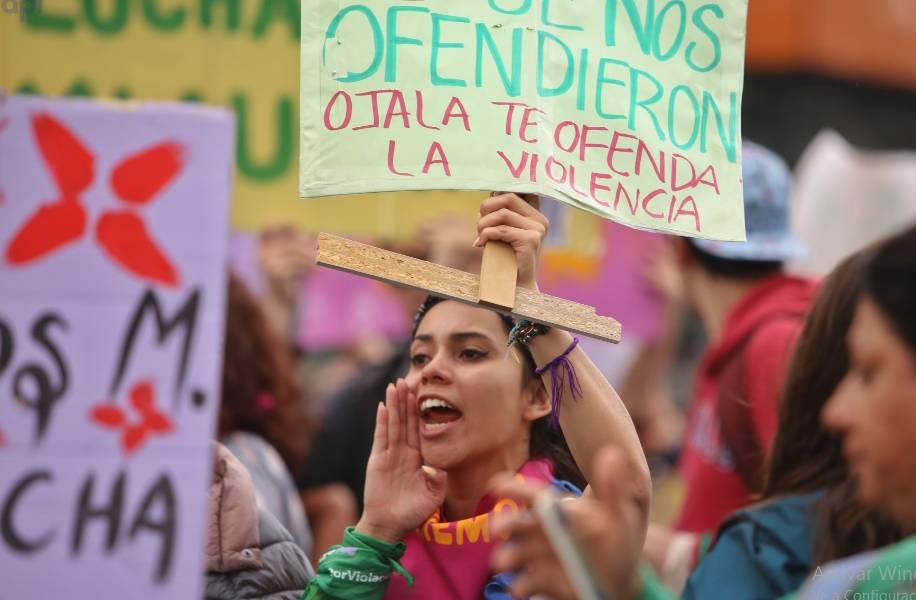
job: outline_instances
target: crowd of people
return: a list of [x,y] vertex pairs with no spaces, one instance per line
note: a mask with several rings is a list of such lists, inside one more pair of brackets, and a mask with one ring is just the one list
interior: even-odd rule
[[[673,368],[672,342],[684,319],[696,319],[708,341],[698,365],[675,455],[683,493],[671,523],[652,522],[654,450],[644,434],[655,427],[638,385],[621,385],[619,394],[570,333],[457,302],[401,290],[399,301],[414,320],[408,336],[362,362],[328,397],[317,400],[312,370],[296,368],[306,360],[288,336],[297,285],[312,263],[305,239],[288,230],[263,235],[261,262],[269,283],[256,295],[238,277],[230,277],[222,403],[210,499],[207,598],[415,599],[600,598],[629,599],[916,598],[916,418],[916,225],[857,249],[820,280],[790,274],[786,265],[806,251],[790,226],[792,175],[783,160],[767,149],[747,141],[742,149],[746,243],[670,238],[659,256],[665,275],[656,286],[674,315],[655,352],[641,353],[633,369],[651,367],[653,387]],[[473,272],[488,241],[507,242],[517,255],[518,286],[538,290],[538,262],[550,222],[527,198],[497,193],[482,202],[475,236],[449,235],[399,250]]]

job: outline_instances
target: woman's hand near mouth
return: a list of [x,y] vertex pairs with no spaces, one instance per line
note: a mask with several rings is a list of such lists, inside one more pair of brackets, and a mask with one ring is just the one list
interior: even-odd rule
[[423,465],[419,447],[419,412],[417,399],[404,380],[398,380],[396,384],[390,384],[386,393],[386,402],[378,407],[374,440],[367,468],[363,515],[356,527],[357,531],[387,542],[400,542],[408,532],[418,527],[443,503],[446,489],[446,472]]

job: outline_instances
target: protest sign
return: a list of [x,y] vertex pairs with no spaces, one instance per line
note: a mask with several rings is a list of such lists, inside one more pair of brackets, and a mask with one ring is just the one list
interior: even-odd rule
[[226,246],[232,163],[233,121],[229,111],[165,104],[104,105],[84,100],[46,100],[12,96],[0,102],[0,574],[2,598],[99,598],[189,599],[202,597],[206,499],[210,474],[210,441],[220,400],[219,385],[224,308]]
[[[396,193],[345,197],[317,203],[302,203],[297,197],[297,118],[300,0],[188,0],[177,2],[18,0],[18,16],[0,11],[0,88],[9,92],[58,96],[204,102],[231,108],[238,117],[235,150],[236,175],[230,219],[234,229],[248,231],[279,223],[292,223],[311,232],[326,230],[359,237],[374,236],[397,238],[445,206],[474,214],[480,195],[468,192]],[[15,5],[8,0],[0,8]]]
[[474,189],[540,193],[632,226],[706,238],[744,240],[740,163],[740,116],[747,1],[714,3],[698,0],[574,2],[570,0],[478,0],[461,4],[442,0],[402,3],[391,0],[345,6],[328,0],[303,0],[302,11],[300,195],[307,197],[389,190]]

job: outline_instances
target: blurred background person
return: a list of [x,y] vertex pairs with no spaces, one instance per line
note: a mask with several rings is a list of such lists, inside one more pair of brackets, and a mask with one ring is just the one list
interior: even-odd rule
[[912,309],[916,301],[916,226],[882,246],[867,264],[852,326],[847,338],[851,368],[822,411],[822,424],[840,435],[859,499],[863,503],[877,508],[892,518],[910,537],[880,552],[865,553],[838,562],[819,571],[798,596],[805,599],[821,598],[828,594],[838,594],[842,597],[880,597],[913,590],[916,568],[916,480],[916,312]]
[[300,299],[299,295],[302,279],[314,268],[316,255],[316,240],[293,224],[288,222],[273,225],[262,229],[257,235],[257,257],[264,284],[260,299],[274,327],[291,346],[295,348],[295,337],[296,315]]
[[822,409],[848,372],[849,357],[845,341],[851,325],[865,267],[874,252],[869,248],[855,253],[840,264],[821,284],[790,361],[780,404],[778,424],[759,502],[728,517],[717,531],[711,549],[688,579],[683,598],[698,599],[777,598],[796,590],[818,564],[892,544],[902,537],[899,527],[881,513],[858,502],[838,437],[819,424]]
[[219,443],[214,443],[214,463],[208,499],[207,530],[207,574],[205,592],[205,600],[298,600],[314,574],[302,549],[276,518],[257,501],[255,484],[247,470],[229,450]]
[[310,412],[307,398],[302,394],[288,349],[269,322],[261,306],[235,274],[230,274],[228,290],[221,405],[218,423],[218,438],[246,467],[254,481],[258,503],[278,519],[306,553],[311,553],[313,544],[312,533],[291,475],[301,469],[307,458],[314,421]]
[[[813,576],[805,598],[848,597],[850,593],[885,592],[912,584],[911,568],[916,565],[916,552],[911,542],[890,548],[885,555],[870,552],[821,570],[822,562],[888,546],[911,530],[914,499],[912,453],[902,446],[913,441],[911,428],[893,426],[893,419],[915,420],[899,413],[916,407],[916,361],[908,347],[916,348],[916,325],[909,307],[916,296],[916,228],[906,234],[851,256],[828,277],[809,315],[790,369],[763,503],[735,514],[721,527],[715,547],[689,579],[684,598],[777,598],[795,590],[808,574]],[[676,597],[674,593],[659,585],[650,571],[636,572],[632,504],[617,482],[628,476],[615,449],[608,449],[597,457],[595,485],[605,487],[601,504],[582,498],[562,505],[570,528],[605,591],[616,597],[650,600]],[[535,519],[523,516],[505,520],[501,532],[511,540],[495,557],[495,568],[535,567],[542,573],[556,573],[561,567]],[[571,586],[553,576],[540,576],[528,591],[551,594],[558,598],[570,597]],[[531,503],[540,491],[535,487],[510,481],[497,491]],[[879,310],[888,315],[881,328],[871,320]],[[867,571],[873,563],[885,568],[883,575]],[[842,441],[853,464],[848,467],[841,449]],[[853,440],[836,438],[835,433],[857,435]]]
[[698,368],[679,468],[686,492],[673,528],[680,534],[661,526],[651,526],[645,549],[646,559],[660,572],[673,574],[667,583],[678,590],[695,559],[725,516],[748,504],[761,491],[764,461],[775,432],[781,383],[789,357],[815,288],[813,281],[784,274],[783,264],[804,251],[801,242],[793,235],[789,220],[792,177],[785,163],[771,151],[746,141],[742,153],[747,242],[726,243],[686,238],[671,238],[684,299],[698,316],[710,341]]

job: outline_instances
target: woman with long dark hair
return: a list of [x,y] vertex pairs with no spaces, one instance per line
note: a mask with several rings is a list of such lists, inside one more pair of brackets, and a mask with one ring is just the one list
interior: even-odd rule
[[910,537],[879,552],[864,553],[830,564],[819,571],[800,592],[799,598],[810,600],[827,597],[858,598],[910,598],[916,590],[916,502],[916,231],[915,227],[883,244],[867,264],[854,319],[846,341],[850,356],[850,370],[821,412],[823,425],[840,435],[858,501],[879,510],[894,520]]
[[721,526],[707,560],[702,560],[689,579],[683,595],[684,599],[780,597],[797,589],[812,570],[821,563],[889,545],[901,539],[900,529],[889,518],[859,502],[849,480],[849,469],[843,456],[839,437],[819,424],[822,410],[849,371],[849,353],[844,342],[852,323],[864,273],[873,249],[865,249],[844,260],[822,283],[788,367],[775,438],[772,446],[764,488],[758,504],[731,516]]
[[[619,446],[634,476],[621,484],[639,507],[639,526],[644,536],[651,490],[647,466],[633,424],[616,393],[568,332],[524,322],[515,322],[492,311],[451,301],[428,300],[418,314],[410,352],[411,364],[407,378],[389,386],[385,403],[379,405],[373,449],[368,463],[364,512],[357,526],[346,534],[343,545],[325,555],[305,598],[406,598],[451,600],[508,597],[508,590],[524,589],[527,574],[492,573],[489,556],[496,540],[491,528],[493,515],[517,512],[523,508],[513,500],[488,494],[492,477],[507,470],[520,479],[566,490],[590,480],[593,455],[606,443]],[[477,246],[494,239],[511,245],[519,263],[518,286],[536,289],[535,275],[540,246],[549,224],[542,214],[513,193],[488,198],[481,207]]]

